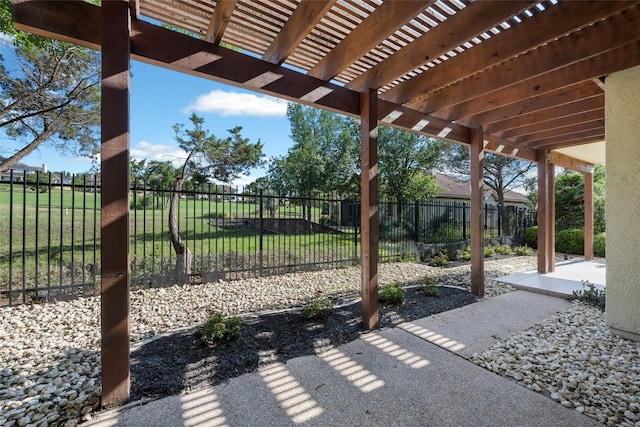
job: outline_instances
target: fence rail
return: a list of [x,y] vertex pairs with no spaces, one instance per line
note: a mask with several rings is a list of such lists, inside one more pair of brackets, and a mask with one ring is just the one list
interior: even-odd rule
[[[169,203],[175,192],[165,189],[134,185],[130,190],[130,233],[131,289],[190,282],[201,282],[278,274],[297,271],[352,265],[359,262],[359,201],[353,197],[347,198],[334,195],[308,194],[302,197],[283,197],[262,189],[251,192],[246,189],[212,185],[207,187],[187,188],[174,196],[179,198],[177,215],[179,234],[193,255],[191,274],[176,273],[176,258],[168,231]],[[10,173],[8,181],[0,181],[0,306],[97,294],[99,286],[101,241],[100,228],[100,183],[91,175],[61,177],[50,173],[18,174]],[[469,203],[429,200],[403,203],[381,201],[379,205],[379,258],[382,262],[403,259],[418,259],[454,243],[464,248],[470,236]],[[507,207],[504,211],[489,205],[485,207],[485,237],[521,236],[526,227],[533,224],[533,213],[524,208]]]

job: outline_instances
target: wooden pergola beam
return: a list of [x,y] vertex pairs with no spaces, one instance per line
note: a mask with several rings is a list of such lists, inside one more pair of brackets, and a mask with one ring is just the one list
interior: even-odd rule
[[574,125],[601,119],[604,117],[604,109],[596,109],[582,114],[575,114],[541,122],[534,122],[528,125],[502,132],[500,134],[502,138],[509,139],[535,134],[540,132],[552,130],[565,127],[569,125]]
[[377,272],[378,256],[378,162],[377,147],[378,143],[377,118],[377,92],[373,88],[361,95],[361,228],[361,270],[362,322],[369,330],[377,327],[379,322],[378,305],[378,276]]
[[205,38],[207,41],[217,45],[221,41],[227,26],[230,20],[238,0],[225,0],[216,2],[209,26]]
[[431,113],[437,111],[439,117],[459,117],[459,111],[471,110],[479,112],[573,84],[580,81],[591,80],[619,69],[630,68],[640,63],[640,39],[638,7],[633,7],[575,33],[570,34],[524,54],[499,64],[489,69],[410,102],[406,105],[417,110]]
[[556,107],[560,105],[567,104],[592,97],[602,96],[601,90],[591,81],[577,84],[517,102],[479,114],[474,114],[468,117],[460,118],[459,122],[471,127],[483,123],[492,123],[497,121],[501,121],[521,115]]
[[261,59],[274,64],[281,65],[291,54],[328,11],[330,10],[337,0],[317,0],[315,1],[303,1],[298,6],[274,39],[269,47],[263,55]]
[[101,144],[101,171],[102,175],[101,196],[101,295],[101,351],[102,407],[125,403],[129,398],[130,381],[129,340],[130,319],[129,306],[129,165],[129,85],[130,75],[129,34],[129,5],[127,1],[107,1],[102,6],[103,41],[102,48]]
[[600,131],[589,131],[581,132],[570,135],[566,135],[547,139],[528,143],[528,146],[534,149],[544,149],[548,150],[585,144],[587,143],[603,141],[605,138],[604,130]]
[[604,111],[604,95],[592,97],[582,100],[582,99],[569,103],[543,110],[521,115],[508,117],[502,120],[491,123],[486,126],[485,132],[498,136],[503,136],[505,132],[513,129],[517,129],[537,123],[543,123],[557,119],[561,117],[578,116],[584,113],[596,110],[600,110]]
[[592,174],[594,170],[594,165],[590,163],[582,161],[573,157],[568,156],[559,152],[554,151],[550,151],[547,155],[547,161],[548,161],[560,167],[580,172],[587,174]]
[[604,134],[604,116],[596,120],[580,123],[573,124],[548,130],[538,132],[527,135],[510,138],[517,144],[522,144],[524,145],[546,140],[551,138],[560,139],[565,136],[569,136],[577,134],[584,134],[587,132],[596,131],[592,133]]
[[[360,117],[360,94],[355,91],[228,49],[200,40],[139,20],[131,22],[131,59],[243,88],[250,86],[253,91],[355,117]],[[61,1],[32,0],[14,5],[14,19],[16,26],[26,31],[100,50],[100,7],[82,1]],[[466,127],[386,101],[378,100],[379,121],[385,119],[390,112],[397,111],[398,117],[390,124],[403,129],[417,131],[423,134],[465,144],[469,142],[469,131]]]

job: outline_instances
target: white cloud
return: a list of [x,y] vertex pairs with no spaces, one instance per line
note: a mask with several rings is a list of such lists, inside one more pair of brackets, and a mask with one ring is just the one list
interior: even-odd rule
[[284,117],[286,114],[287,102],[276,98],[243,93],[227,92],[219,90],[213,90],[207,94],[199,96],[194,103],[186,107],[183,111],[186,113],[194,112],[215,113],[219,114],[225,117],[232,116]]
[[146,159],[149,161],[153,160],[162,161],[171,161],[175,167],[180,166],[188,154],[176,146],[161,144],[155,144],[145,141],[140,141],[135,147],[130,149],[131,158],[138,160]]

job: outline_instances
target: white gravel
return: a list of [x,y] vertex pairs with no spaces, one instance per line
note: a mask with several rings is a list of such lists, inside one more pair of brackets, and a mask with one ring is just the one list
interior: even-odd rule
[[577,301],[570,308],[528,330],[496,344],[491,348],[472,357],[473,362],[489,370],[514,380],[530,389],[544,394],[565,406],[577,410],[606,425],[640,426],[640,343],[622,339],[613,335],[606,326],[604,313],[596,308]]
[[[100,383],[100,301],[99,296],[77,300],[41,305],[25,305],[0,308],[0,426],[20,426],[75,425],[99,405]],[[236,314],[298,306],[321,291],[339,302],[358,297],[360,285],[360,267],[291,274],[262,278],[142,290],[131,293],[131,340],[135,343],[165,331],[204,322],[212,312]],[[635,388],[624,386],[621,376],[609,371],[612,359],[632,355],[633,359],[625,359],[612,366],[635,366],[637,370],[626,369],[638,375],[638,347],[631,343],[611,337],[611,342],[601,338],[609,332],[603,322],[590,326],[582,326],[582,319],[592,321],[593,315],[577,316],[568,313],[565,321],[556,322],[555,333],[545,335],[545,353],[554,357],[574,345],[592,348],[588,360],[610,357],[601,368],[610,380],[619,379],[606,390],[618,387],[615,393],[594,388],[592,394],[601,400],[607,394],[606,403],[584,403],[586,392],[570,394],[557,375],[543,376],[545,365],[539,365],[530,385],[525,382],[526,374],[521,372],[523,384],[546,393],[557,393],[561,402],[565,401],[598,419],[605,413],[605,421],[631,419],[633,414],[640,419],[637,403],[640,382],[637,377],[632,384]],[[441,284],[469,287],[471,269],[468,265],[443,269],[416,263],[390,263],[379,265],[379,283],[383,285],[399,282],[411,283],[431,274]],[[535,257],[515,257],[485,262],[485,295],[490,297],[512,290],[494,281],[496,277],[536,268]],[[486,356],[478,355],[477,362],[501,365],[506,353],[496,348]],[[633,347],[635,351],[619,350],[621,343]],[[523,333],[522,341],[536,340]]]

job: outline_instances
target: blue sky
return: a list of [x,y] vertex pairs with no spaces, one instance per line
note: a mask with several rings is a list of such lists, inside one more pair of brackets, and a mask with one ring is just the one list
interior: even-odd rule
[[[189,123],[188,119],[191,113],[195,113],[205,119],[205,127],[213,134],[223,137],[227,135],[227,130],[242,125],[242,134],[253,142],[259,139],[265,144],[263,150],[267,158],[284,155],[291,145],[289,123],[286,117],[286,101],[245,91],[235,87],[133,61],[132,70],[130,104],[131,108],[130,139],[131,157],[137,160],[146,158],[152,160],[178,160],[183,155],[175,142],[175,136],[172,126],[176,123]],[[80,173],[88,171],[92,165],[89,159],[62,156],[53,150],[43,147],[24,159],[23,163],[34,166],[46,163],[50,171],[65,171]],[[265,169],[255,169],[247,176],[233,182],[238,185],[246,185],[265,173]],[[4,138],[1,155],[7,155],[19,148]]]

